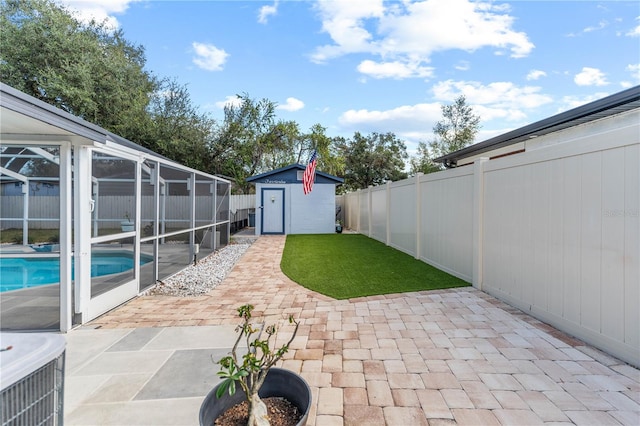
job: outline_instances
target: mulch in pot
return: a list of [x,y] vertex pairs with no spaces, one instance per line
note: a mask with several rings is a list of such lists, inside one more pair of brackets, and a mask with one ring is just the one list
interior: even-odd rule
[[[266,406],[271,426],[295,426],[302,417],[302,413],[292,404],[284,398],[280,397],[268,397],[262,399]],[[214,426],[246,426],[248,421],[248,402],[244,401],[241,403],[237,404],[226,411],[214,421]]]

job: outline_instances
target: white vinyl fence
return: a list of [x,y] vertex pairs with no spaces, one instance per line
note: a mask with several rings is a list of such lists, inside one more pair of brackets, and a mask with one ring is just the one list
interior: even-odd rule
[[634,111],[539,137],[524,153],[492,160],[481,159],[472,165],[428,175],[419,175],[406,180],[339,196],[346,227],[372,237],[465,280],[473,285],[550,324],[636,366],[640,365],[640,113]]

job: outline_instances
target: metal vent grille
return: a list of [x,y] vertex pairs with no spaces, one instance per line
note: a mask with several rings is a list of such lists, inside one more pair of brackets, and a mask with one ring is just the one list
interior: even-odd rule
[[1,398],[1,414],[2,426],[29,426],[52,425],[63,425],[63,398],[65,355],[63,351],[59,356],[2,391]]

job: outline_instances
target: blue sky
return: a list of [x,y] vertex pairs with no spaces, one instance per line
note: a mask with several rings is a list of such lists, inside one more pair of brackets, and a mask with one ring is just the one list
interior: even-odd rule
[[126,40],[145,47],[148,70],[159,77],[170,77],[187,86],[193,102],[202,110],[221,120],[225,102],[233,101],[236,94],[247,93],[254,99],[266,98],[278,104],[278,119],[297,121],[304,132],[317,122],[327,128],[327,136],[352,136],[354,132],[393,132],[406,143],[411,154],[419,141],[431,141],[433,125],[442,118],[441,107],[463,94],[482,122],[476,143],[625,89],[640,84],[640,3],[636,1],[507,1],[427,0],[423,1],[341,0],[319,1],[206,1],[60,0],[81,15],[105,19],[124,32]]

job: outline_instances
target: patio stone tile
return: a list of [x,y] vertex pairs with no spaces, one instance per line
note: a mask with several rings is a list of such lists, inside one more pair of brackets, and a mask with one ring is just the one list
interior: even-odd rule
[[[380,348],[386,348],[391,349],[398,350],[398,345],[396,340],[392,338],[384,338],[378,335],[377,336],[377,347]],[[383,333],[379,333],[382,334],[387,334],[390,332],[385,332]]]
[[343,360],[342,367],[342,371],[346,372],[350,372],[363,373],[364,371],[363,361],[352,360]]
[[416,392],[422,408],[427,418],[448,418],[453,419],[453,415],[441,393],[436,390],[417,390]]
[[491,410],[479,409],[453,409],[452,412],[457,425],[462,426],[475,426],[479,425],[488,426],[500,426],[500,423]]
[[562,390],[561,386],[559,385],[547,376],[543,374],[514,374],[513,377],[521,383],[526,390],[539,391]]
[[508,425],[543,425],[544,421],[533,412],[528,410],[512,410],[498,409],[493,411],[493,413],[501,424]]
[[598,392],[598,395],[603,399],[610,403],[616,410],[625,411],[636,411],[640,416],[640,405],[624,394],[620,392],[614,392],[604,391],[602,392]]
[[599,391],[624,391],[628,389],[623,385],[618,381],[610,376],[594,375],[582,375],[578,376],[578,380],[592,390]]
[[363,367],[366,380],[386,380],[387,378],[386,372],[383,361],[379,360],[367,360],[363,362]]
[[416,407],[420,406],[420,404],[416,391],[412,389],[392,389],[391,391],[395,405],[398,406]]
[[511,391],[492,391],[492,394],[504,409],[530,409],[529,405],[520,397],[519,392]]
[[315,421],[315,426],[343,426],[344,421],[342,416],[326,415],[317,415]]
[[582,410],[586,410],[587,408],[569,393],[565,391],[543,391],[544,395],[551,401],[560,409],[564,411],[570,410],[573,411]]
[[378,407],[365,405],[347,405],[344,410],[344,426],[379,426],[385,424],[385,419],[382,407]]
[[322,361],[322,372],[337,372],[342,371],[343,365],[343,360],[341,355],[333,354],[325,354]]
[[369,405],[368,397],[367,393],[367,389],[363,388],[343,388],[344,396],[343,394],[345,407],[347,405]]
[[391,388],[398,389],[424,389],[425,387],[420,375],[416,374],[408,374],[395,373],[391,374],[387,374],[389,385]]
[[398,349],[392,348],[375,348],[370,350],[371,357],[372,359],[385,360],[393,359],[400,360],[402,359],[402,354]]
[[371,360],[371,354],[370,350],[366,349],[347,349],[346,346],[343,352],[343,358],[346,360]]
[[429,426],[429,423],[425,417],[425,414],[418,407],[385,407],[383,410],[385,422],[386,425],[391,426],[403,426],[407,425],[418,426]]
[[544,422],[569,422],[568,418],[553,402],[548,399],[546,395],[540,392],[526,391],[518,392],[518,394]]
[[500,409],[501,407],[499,403],[485,384],[478,381],[463,381],[461,384],[463,388],[473,403],[476,408],[483,409]]
[[507,348],[499,348],[500,352],[509,360],[533,360],[537,358],[532,352],[527,349],[523,348],[514,348],[511,347]]
[[342,372],[338,373],[332,373],[332,386],[342,388],[355,387],[359,387],[363,388],[367,386],[365,386],[365,375],[362,373],[347,373]]
[[486,374],[482,373],[478,375],[480,378],[486,385],[490,390],[510,390],[515,391],[523,389],[522,385],[511,375],[507,374]]
[[323,361],[321,360],[305,360],[303,361],[299,360],[294,360],[296,361],[300,361],[302,362],[301,371],[304,372],[310,372],[317,373],[322,372],[323,365]]
[[636,426],[640,424],[640,412],[636,411],[613,411],[608,413],[623,425],[628,426]]
[[385,372],[388,373],[407,373],[407,369],[405,363],[401,360],[384,360],[386,361],[382,361],[384,366]]
[[448,366],[452,373],[456,376],[457,380],[463,381],[478,381],[480,380],[477,374],[469,362],[461,360],[447,360],[446,362]]
[[366,384],[368,399],[370,405],[379,406],[393,406],[394,402],[389,384],[385,381],[368,381]]
[[[415,359],[409,359],[405,358],[405,363],[411,372],[422,373],[420,372],[445,373],[452,373],[451,369],[445,360],[423,360],[420,355],[415,355]],[[410,368],[414,365],[419,368]]]
[[475,408],[472,402],[466,393],[466,392],[461,389],[441,389],[440,392],[447,404],[450,409],[459,408]]
[[565,413],[575,425],[614,425],[619,423],[611,415],[606,412],[602,411],[567,411]]
[[460,383],[454,374],[450,373],[424,373],[420,375],[427,389],[460,389],[461,387]]
[[420,349],[419,352],[425,359],[435,359],[446,360],[453,359],[453,357],[449,350],[444,348],[435,348],[431,349],[428,348],[424,349]]
[[465,348],[458,347],[454,348],[450,348],[449,351],[452,355],[454,359],[471,360],[483,360],[485,359],[482,353],[475,348],[471,347]]
[[568,393],[577,400],[589,410],[608,411],[613,409],[613,406],[605,400],[601,398],[597,392],[590,390],[583,385],[578,383],[582,388],[572,383],[562,385]]
[[343,400],[343,390],[339,388],[327,387],[319,388],[317,415],[333,415],[342,416],[344,411],[343,408],[344,403]]

